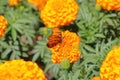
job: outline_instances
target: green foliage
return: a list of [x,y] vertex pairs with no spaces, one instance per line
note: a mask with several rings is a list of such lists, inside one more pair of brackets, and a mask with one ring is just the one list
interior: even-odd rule
[[[0,14],[5,16],[8,22],[8,28],[7,28],[5,36],[0,39],[0,62],[4,62],[11,59],[19,59],[21,58],[26,60],[30,60],[35,62],[39,65],[42,66],[49,80],[53,80],[50,78],[54,78],[57,80],[90,80],[94,76],[99,76],[99,71],[101,64],[105,57],[107,53],[111,50],[113,46],[117,46],[120,45],[120,24],[119,26],[120,20],[120,12],[113,11],[97,10],[96,9],[96,5],[95,0],[77,0],[78,4],[79,4],[80,8],[77,19],[76,20],[72,25],[75,30],[74,31],[80,36],[81,40],[80,46],[79,48],[81,52],[81,56],[79,60],[77,62],[69,64],[69,68],[65,69],[68,64],[68,63],[64,62],[61,64],[64,64],[62,68],[60,64],[54,64],[51,60],[52,53],[51,53],[49,49],[46,45],[48,41],[48,37],[52,34],[52,29],[46,27],[40,19],[39,15],[39,11],[32,5],[27,2],[27,0],[22,0],[22,2],[20,2],[18,6],[14,7],[9,6],[8,1],[9,0],[0,0]],[[78,31],[74,28],[74,27],[78,27]],[[71,28],[69,27],[69,25],[68,27],[63,29]]]
[[[28,52],[33,45],[33,40],[35,37],[35,26],[37,22],[38,24],[39,20],[39,16],[34,15],[37,13],[38,12],[34,12],[34,13],[30,10],[22,4],[15,8],[16,7],[10,7],[8,4],[7,0],[1,0],[0,2],[1,6],[2,10],[0,8],[0,13],[4,15],[8,22],[8,27],[6,31],[6,35],[1,40],[1,59],[18,59],[22,57],[24,58],[25,56],[25,58],[29,56],[28,53]],[[21,6],[23,7],[21,10]],[[5,11],[2,11],[3,10]]]

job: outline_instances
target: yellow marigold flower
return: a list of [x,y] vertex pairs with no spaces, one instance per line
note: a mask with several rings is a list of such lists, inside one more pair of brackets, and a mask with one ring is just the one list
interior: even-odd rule
[[20,0],[9,0],[9,5],[12,6],[17,6],[18,4],[18,2],[22,1]]
[[28,0],[28,2],[33,4],[34,5],[39,9],[37,10],[42,10],[45,5],[47,1],[48,0]]
[[95,2],[103,8],[103,9],[108,10],[113,10],[120,11],[120,0],[98,0]]
[[102,64],[101,68],[100,69],[100,74],[101,80],[120,80],[120,46],[117,46],[113,48],[107,55],[105,59]]
[[101,80],[99,76],[95,76],[97,77],[93,77],[92,80]]
[[78,48],[79,48],[80,40],[79,36],[77,36],[77,34],[73,32],[69,32],[68,30],[64,32],[62,32],[62,42],[59,43],[54,46],[55,47],[50,48],[50,49],[52,53],[52,60],[55,64],[56,63],[60,64],[61,60],[64,58],[68,59],[70,63],[75,62],[78,60],[81,54]]
[[0,80],[47,80],[47,77],[46,79],[44,73],[41,68],[39,68],[37,64],[33,62],[29,61],[19,60],[10,60],[12,61],[8,61],[3,64],[0,64]]
[[8,24],[6,18],[5,20],[4,16],[0,15],[0,38],[4,36],[5,32],[6,29]]
[[48,0],[44,8],[42,9],[44,10],[41,10],[40,16],[45,25],[50,28],[59,27],[63,26],[67,26],[68,25],[76,19],[79,7],[76,1],[74,0]]

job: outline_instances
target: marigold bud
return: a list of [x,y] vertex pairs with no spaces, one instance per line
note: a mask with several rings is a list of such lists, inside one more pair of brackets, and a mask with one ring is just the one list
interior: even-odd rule
[[64,69],[68,69],[70,67],[70,63],[68,59],[67,58],[63,58],[60,63],[61,67]]

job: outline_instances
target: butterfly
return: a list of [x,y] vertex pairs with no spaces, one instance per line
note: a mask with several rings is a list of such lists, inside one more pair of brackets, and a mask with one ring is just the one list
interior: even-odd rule
[[48,41],[47,45],[50,49],[51,48],[57,45],[57,44],[62,42],[62,32],[58,29],[60,28],[54,28],[53,31],[52,35],[48,37]]

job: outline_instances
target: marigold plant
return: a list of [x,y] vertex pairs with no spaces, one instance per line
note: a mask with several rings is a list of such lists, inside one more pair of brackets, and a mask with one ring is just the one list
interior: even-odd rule
[[74,0],[48,0],[44,8],[43,9],[42,11],[41,9],[40,17],[45,25],[50,28],[58,27],[65,26],[69,25],[69,24],[75,20],[78,12],[79,7],[76,1]]
[[0,15],[0,38],[4,36],[5,32],[6,29],[8,24],[7,21],[4,16]]
[[113,10],[120,11],[120,7],[119,3],[120,5],[120,0],[98,0],[96,1],[97,5],[100,5],[103,9],[108,10]]
[[28,0],[28,2],[33,4],[34,5],[39,9],[37,10],[42,10],[45,5],[47,1],[48,0]]
[[19,60],[10,60],[12,61],[8,61],[3,64],[0,64],[0,80],[47,80],[47,79],[44,74],[42,70],[41,71],[41,67],[40,69],[37,64],[33,62],[29,61]]
[[12,6],[17,6],[18,4],[18,2],[22,1],[20,0],[9,0],[9,5]]
[[50,49],[52,53],[52,60],[54,63],[58,63],[59,64],[63,58],[67,58],[68,59],[70,63],[75,62],[78,60],[81,54],[78,48],[79,48],[80,41],[80,37],[79,36],[78,37],[76,33],[72,32],[69,32],[68,30],[63,32],[62,33],[62,42],[59,43],[55,46],[51,48]]

